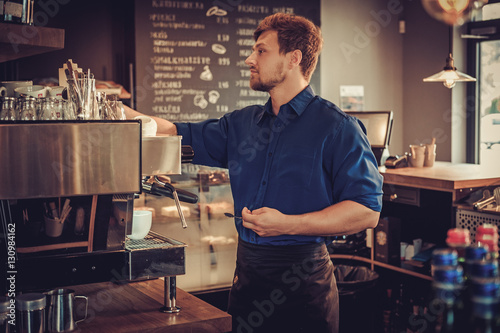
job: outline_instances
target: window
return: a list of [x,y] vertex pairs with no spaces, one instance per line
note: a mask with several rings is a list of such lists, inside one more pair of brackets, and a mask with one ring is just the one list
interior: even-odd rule
[[469,104],[468,119],[467,162],[492,165],[500,165],[500,1],[491,1],[491,3],[483,7],[481,15],[482,20],[469,23],[467,28],[469,37],[468,46],[468,54],[470,71],[478,80],[474,91],[469,91],[468,96],[476,96],[474,102]]

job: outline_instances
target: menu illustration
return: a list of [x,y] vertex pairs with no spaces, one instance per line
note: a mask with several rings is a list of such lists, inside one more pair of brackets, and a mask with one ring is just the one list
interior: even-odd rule
[[[198,1],[136,0],[135,4],[136,46],[136,75],[135,86],[137,110],[148,115],[153,115],[173,121],[185,121],[192,122],[219,117],[228,112],[250,105],[266,103],[269,94],[252,90],[249,86],[250,71],[244,61],[251,53],[251,49],[254,43],[253,32],[262,18],[277,12],[282,12],[305,16],[320,26],[320,0],[313,0],[308,2],[284,0],[263,1],[223,0]],[[310,82],[315,90],[319,94],[319,67]]]

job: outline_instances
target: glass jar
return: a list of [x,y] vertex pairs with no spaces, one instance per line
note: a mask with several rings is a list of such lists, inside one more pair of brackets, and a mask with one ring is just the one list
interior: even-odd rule
[[46,98],[42,100],[41,99],[40,112],[40,120],[58,120],[58,118],[57,114],[61,114],[58,112],[57,107],[56,100],[51,98]]
[[18,117],[18,111],[16,107],[16,99],[12,97],[4,97],[0,114],[0,120],[5,121],[16,121]]
[[25,121],[33,121],[37,120],[36,98],[32,97],[27,97],[23,99],[22,98],[20,114],[20,119],[18,120]]

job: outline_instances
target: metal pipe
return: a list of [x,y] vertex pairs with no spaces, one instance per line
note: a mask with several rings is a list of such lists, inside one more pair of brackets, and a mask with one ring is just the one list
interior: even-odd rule
[[180,307],[176,306],[176,276],[168,276],[164,278],[164,306],[160,310],[161,312],[168,313],[176,313],[180,312]]

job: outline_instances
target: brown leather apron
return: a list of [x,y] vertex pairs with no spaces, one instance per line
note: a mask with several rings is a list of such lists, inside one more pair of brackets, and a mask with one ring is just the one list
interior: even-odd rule
[[246,242],[239,239],[235,274],[232,288],[230,293],[228,311],[232,316],[234,333],[288,332],[312,332],[317,333],[326,332],[330,333],[338,331],[339,298],[334,275],[334,268],[324,243],[317,244],[282,246],[256,245]]

